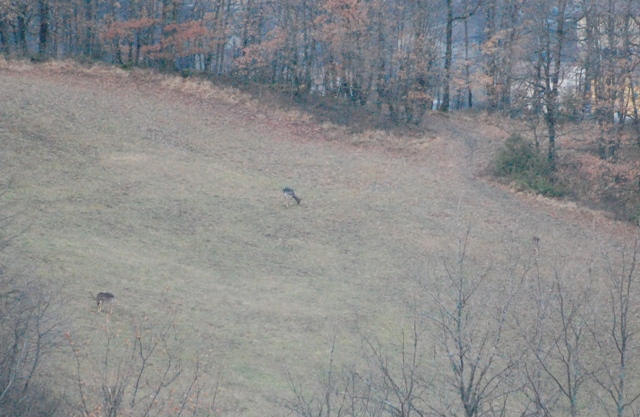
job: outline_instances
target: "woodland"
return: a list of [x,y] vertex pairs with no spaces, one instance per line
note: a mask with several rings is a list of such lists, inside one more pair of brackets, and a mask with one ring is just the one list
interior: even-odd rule
[[606,130],[614,123],[630,120],[638,130],[637,92],[640,32],[640,4],[634,0],[299,0],[122,0],[1,0],[0,5],[0,53],[41,59],[74,59],[104,61],[126,67],[137,66],[231,78],[239,81],[264,83],[296,97],[331,97],[355,107],[363,106],[395,123],[420,123],[427,111],[478,108],[518,115],[531,114],[541,117],[547,131],[549,159],[554,159],[557,124],[568,117],[574,119],[591,118]]

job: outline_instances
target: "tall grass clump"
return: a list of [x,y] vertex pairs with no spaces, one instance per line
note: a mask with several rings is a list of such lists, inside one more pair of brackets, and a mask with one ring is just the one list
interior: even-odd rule
[[495,175],[499,177],[507,178],[521,189],[527,189],[539,194],[551,197],[558,197],[563,195],[564,193],[561,187],[555,183],[552,167],[547,158],[536,149],[533,144],[523,139],[520,135],[514,134],[509,137],[504,146],[497,155],[495,162]]

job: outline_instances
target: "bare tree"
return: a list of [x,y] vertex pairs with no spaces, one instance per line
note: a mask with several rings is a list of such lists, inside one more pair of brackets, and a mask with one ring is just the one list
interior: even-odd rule
[[0,275],[0,416],[56,415],[59,404],[47,383],[41,379],[40,375],[46,360],[52,356],[62,339],[63,322],[59,313],[61,302],[54,297],[51,288],[40,280],[34,280],[15,274],[7,274],[3,271]]
[[425,331],[419,329],[418,323],[414,321],[411,335],[408,338],[404,331],[400,340],[400,345],[393,349],[393,356],[388,353],[389,349],[367,338],[364,339],[365,347],[364,355],[370,365],[372,378],[369,382],[375,395],[372,399],[384,410],[386,415],[397,417],[424,416],[428,415],[430,411],[430,406],[428,402],[428,391],[433,388],[431,379],[426,372],[423,362],[423,356],[428,349],[423,345],[422,337]]
[[450,106],[450,90],[452,78],[453,50],[453,40],[454,22],[462,20],[464,22],[476,13],[482,1],[476,1],[474,5],[470,5],[468,1],[465,1],[463,7],[463,13],[457,15],[454,11],[454,0],[446,0],[446,11],[445,47],[444,68],[444,77],[442,101],[439,108],[442,111],[448,111]]
[[[196,359],[190,376],[184,375],[188,369],[183,365],[181,348],[183,341],[178,338],[173,314],[166,321],[154,322],[146,317],[132,329],[131,337],[122,337],[119,331],[113,328],[108,318],[100,330],[104,342],[94,349],[100,349],[99,355],[86,351],[72,339],[69,333],[67,338],[75,359],[76,367],[74,379],[76,387],[74,395],[77,399],[72,401],[77,409],[86,417],[100,415],[107,417],[115,417],[120,414],[130,416],[142,416],[170,414],[174,416],[191,415],[211,415],[217,396],[217,385],[208,388],[202,381],[200,361]],[[99,363],[94,363],[91,358],[100,357]],[[93,350],[90,346],[86,345],[89,350]]]
[[637,238],[630,247],[626,247],[612,256],[603,252],[609,299],[607,306],[609,311],[591,332],[596,348],[597,362],[602,364],[594,375],[595,381],[602,390],[604,395],[599,395],[601,406],[608,415],[623,416],[637,416],[640,410],[634,406],[640,395],[636,383],[640,375],[640,362],[636,359],[639,349],[636,338],[640,329],[640,323],[637,319],[640,315],[640,277],[637,269],[640,246]]
[[428,393],[432,386],[432,381],[428,379],[423,360],[425,354],[428,350],[423,344],[422,338],[424,331],[419,328],[419,322],[414,322],[411,335],[407,336],[403,331],[399,345],[394,343],[384,344],[367,337],[362,338],[363,350],[356,362],[362,364],[337,367],[335,363],[335,336],[332,347],[327,369],[321,372],[322,376],[312,389],[295,382],[289,374],[293,397],[285,402],[287,408],[296,415],[302,417],[357,416],[377,417],[382,416],[398,417],[425,416],[430,414],[430,406],[428,402]]
[[484,40],[481,47],[484,58],[484,70],[488,78],[486,83],[487,105],[490,110],[498,110],[507,111],[511,108],[514,83],[516,76],[514,69],[523,57],[519,45],[523,25],[521,12],[523,5],[521,0],[485,0],[484,5],[485,23]]
[[531,46],[535,54],[531,58],[531,71],[530,78],[533,89],[534,111],[540,111],[546,123],[548,135],[548,158],[551,168],[555,167],[556,157],[556,144],[559,107],[559,88],[562,81],[562,69],[566,62],[566,45],[570,31],[568,25],[570,0],[551,1],[547,0],[535,0],[527,11],[531,13],[533,25],[533,42]]
[[[429,304],[434,307],[424,312],[436,341],[435,352],[449,364],[440,373],[443,385],[454,392],[457,404],[448,404],[447,408],[459,409],[465,417],[482,416],[496,400],[505,398],[510,389],[508,382],[518,359],[509,355],[505,338],[505,332],[511,306],[518,286],[503,285],[496,286],[496,278],[490,265],[480,266],[467,254],[471,230],[467,229],[463,237],[458,239],[457,251],[451,259],[442,259],[442,267],[438,273],[431,272],[421,281],[429,297]],[[436,411],[438,415],[449,415],[449,411]]]
[[589,364],[589,327],[592,323],[592,317],[589,313],[592,292],[590,285],[590,275],[577,277],[569,275],[565,277],[555,267],[551,279],[545,279],[538,269],[529,282],[527,298],[530,302],[517,318],[517,324],[527,349],[527,356],[521,368],[525,382],[524,392],[531,403],[524,408],[534,408],[537,414],[550,416],[559,411],[575,417],[579,415],[580,403],[580,394],[584,393],[584,388],[591,378],[591,370]]
[[336,344],[334,335],[326,369],[320,370],[320,377],[313,381],[311,387],[308,380],[306,384],[297,383],[290,372],[288,377],[293,397],[284,401],[285,407],[295,415],[300,417],[361,416],[379,417],[383,415],[384,405],[373,398],[377,398],[371,383],[372,377],[360,372],[355,365],[347,366],[337,366],[335,362]]

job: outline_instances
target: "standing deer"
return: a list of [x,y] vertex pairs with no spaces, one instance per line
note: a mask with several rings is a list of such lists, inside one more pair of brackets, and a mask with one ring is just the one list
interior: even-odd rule
[[98,308],[97,312],[101,312],[104,304],[107,303],[109,304],[109,314],[111,314],[112,313],[113,303],[114,302],[116,297],[112,294],[107,292],[100,292],[94,297],[92,293],[90,292],[91,297],[96,301]]

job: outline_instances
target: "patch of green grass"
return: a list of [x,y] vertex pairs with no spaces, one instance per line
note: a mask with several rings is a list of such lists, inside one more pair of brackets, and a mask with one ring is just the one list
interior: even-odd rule
[[496,157],[495,166],[495,172],[497,176],[509,178],[522,189],[526,189],[550,197],[559,197],[565,194],[564,190],[556,182],[553,175],[553,170],[547,158],[540,154],[531,143],[525,140],[519,135],[513,135],[507,139],[503,148]]

